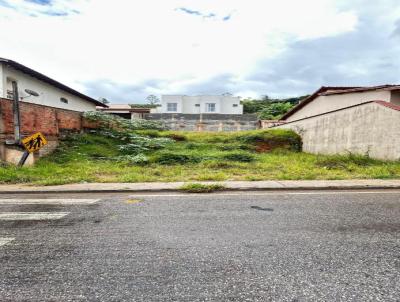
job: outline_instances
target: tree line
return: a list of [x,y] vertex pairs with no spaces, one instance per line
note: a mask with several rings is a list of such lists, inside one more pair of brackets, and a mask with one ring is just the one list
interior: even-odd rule
[[309,95],[304,96],[296,97],[280,99],[272,99],[265,95],[262,99],[244,99],[240,102],[243,104],[243,112],[246,114],[256,114],[260,119],[267,120],[276,120],[280,119],[283,115],[296,105],[303,99]]

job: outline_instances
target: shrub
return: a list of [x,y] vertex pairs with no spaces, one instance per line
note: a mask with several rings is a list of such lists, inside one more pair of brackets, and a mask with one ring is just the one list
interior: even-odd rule
[[142,165],[148,163],[149,161],[148,157],[142,154],[139,154],[134,156],[130,155],[125,155],[117,157],[114,159],[120,162],[127,162],[131,164],[135,164]]
[[255,157],[251,154],[243,152],[238,152],[234,153],[225,154],[222,158],[229,161],[246,162],[251,162],[255,160]]
[[262,146],[259,148],[259,152],[263,152],[272,150],[278,148],[282,149],[286,149],[297,152],[300,152],[302,148],[302,143],[301,138],[298,134],[291,130],[283,129],[270,129],[272,130],[260,131],[255,131],[251,133],[244,134],[239,136],[238,139],[243,142],[253,144],[257,146]]
[[245,150],[249,150],[253,149],[252,146],[251,146],[244,144],[236,143],[228,144],[224,143],[226,144],[216,144],[215,147],[220,150],[225,151]]
[[96,111],[90,111],[84,113],[84,117],[87,121],[91,122],[98,123],[101,128],[106,129],[111,129],[120,131],[123,130],[144,130],[148,129],[159,130],[166,130],[166,126],[161,122],[145,120],[141,119],[130,120],[122,118],[118,116]]
[[125,139],[131,143],[129,143],[124,145],[120,145],[119,148],[120,151],[125,154],[137,154],[145,152],[151,150],[155,150],[160,149],[165,147],[169,144],[173,142],[173,140],[166,138],[152,138],[131,134]]
[[160,137],[160,131],[158,130],[153,130],[149,129],[151,130],[139,130],[135,131],[137,134],[145,136],[154,137]]
[[194,163],[198,163],[202,160],[200,157],[192,155],[185,154],[181,154],[165,152],[160,154],[156,157],[154,161],[163,165],[172,165],[179,164]]
[[169,134],[165,136],[167,137],[174,140],[175,141],[185,141],[187,140],[185,136],[184,135],[172,133],[173,134]]
[[220,191],[226,189],[226,187],[224,185],[220,184],[209,184],[193,183],[189,183],[180,187],[179,190],[191,193],[210,193],[216,191]]

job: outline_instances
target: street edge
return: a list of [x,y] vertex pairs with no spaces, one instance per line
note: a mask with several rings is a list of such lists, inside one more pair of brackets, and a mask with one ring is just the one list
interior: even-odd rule
[[[227,192],[232,191],[323,191],[329,190],[338,191],[373,190],[399,190],[400,186],[365,186],[361,185],[359,186],[323,186],[319,187],[313,186],[274,187],[248,187],[244,188],[238,187],[227,187],[223,189],[214,191],[209,193]],[[75,189],[67,190],[69,189],[61,190],[20,190],[8,190],[0,191],[0,195],[13,194],[58,194],[81,193],[87,194],[92,193],[155,193],[160,192],[164,193],[169,192],[173,193],[192,194],[176,188],[145,189],[136,190],[138,189],[120,188],[122,189],[101,189],[85,190]]]

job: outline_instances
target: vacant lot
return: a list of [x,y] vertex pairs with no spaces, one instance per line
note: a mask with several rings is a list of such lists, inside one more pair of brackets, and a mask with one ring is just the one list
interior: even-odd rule
[[155,130],[130,130],[116,131],[108,129],[103,129],[98,131],[81,135],[73,135],[64,140],[55,153],[40,160],[35,167],[18,168],[4,165],[0,170],[0,183],[31,183],[48,185],[83,182],[114,182],[195,181],[250,180],[349,179],[386,178],[400,178],[400,162],[387,162],[370,159],[366,156],[353,155],[333,156],[320,156],[302,153],[300,139],[295,133],[286,130],[254,131],[235,133],[204,133],[174,132]]

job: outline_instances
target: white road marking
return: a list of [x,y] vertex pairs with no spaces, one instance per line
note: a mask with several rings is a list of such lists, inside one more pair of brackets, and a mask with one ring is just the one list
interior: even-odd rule
[[4,238],[0,237],[0,247],[9,243],[15,239],[16,238]]
[[22,199],[0,199],[0,205],[5,205],[14,204],[18,205],[21,204],[28,204],[55,205],[87,205],[94,204],[100,201],[100,199],[26,199],[20,198]]
[[238,191],[237,193],[217,193],[219,192],[211,193],[191,193],[171,194],[165,193],[167,194],[144,194],[130,195],[130,197],[176,197],[199,196],[206,196],[210,195],[217,196],[233,196],[248,195],[253,196],[276,195],[326,195],[349,194],[400,194],[400,191],[332,191],[304,192],[257,192],[253,191],[253,192]]
[[53,212],[55,213],[49,212],[2,212],[4,213],[0,213],[0,220],[8,221],[35,220],[55,220],[60,219],[69,214],[69,212]]

